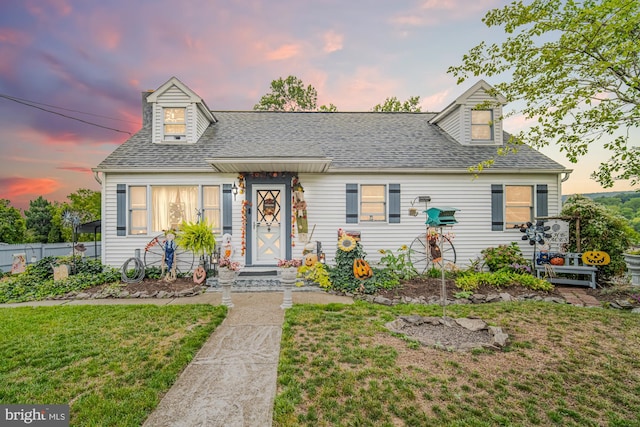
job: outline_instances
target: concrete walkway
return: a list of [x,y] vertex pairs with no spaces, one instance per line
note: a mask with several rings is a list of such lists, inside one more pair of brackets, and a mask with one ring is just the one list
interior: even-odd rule
[[[212,335],[161,401],[144,425],[149,427],[164,426],[228,426],[271,426],[273,406],[276,389],[277,371],[284,314],[284,310],[280,308],[283,298],[282,292],[231,294],[234,306],[230,310],[228,316]],[[324,293],[293,292],[293,303],[313,303],[326,304],[331,302],[352,303],[352,298],[335,296]]]
[[588,294],[585,288],[575,286],[569,287],[563,286],[565,287],[556,287],[556,290],[560,293],[567,303],[574,305],[588,307],[600,307],[601,305],[599,301],[593,296]]
[[[283,292],[231,293],[234,307],[230,308],[227,317],[214,332],[179,377],[143,425],[149,427],[165,426],[204,427],[250,427],[271,426],[273,406],[276,390],[277,371],[284,314],[284,310],[280,306],[283,301]],[[221,305],[221,292],[209,292],[192,297],[165,299],[106,299],[41,301],[0,305],[0,307],[86,305],[141,304],[167,305],[182,304],[206,304]],[[294,292],[292,294],[294,304],[310,303],[315,304],[342,303],[353,303],[352,298],[333,295],[322,292]]]

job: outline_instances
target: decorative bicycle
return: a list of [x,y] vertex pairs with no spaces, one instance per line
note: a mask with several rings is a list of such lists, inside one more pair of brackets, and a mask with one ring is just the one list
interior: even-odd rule
[[447,225],[451,225],[457,222],[453,217],[455,208],[446,208],[446,210],[438,208],[427,209],[428,203],[432,199],[428,196],[420,196],[413,201],[409,212],[411,216],[417,216],[417,209],[412,207],[416,200],[426,203],[424,212],[427,214],[427,225],[426,232],[416,237],[411,244],[409,250],[409,260],[419,274],[423,274],[434,267],[443,270],[456,263],[456,251],[449,235],[442,233],[443,226]]
[[409,255],[409,259],[418,273],[423,274],[434,267],[440,269],[456,263],[456,252],[453,244],[448,236],[441,234],[434,228],[428,228],[427,232],[416,237],[410,246]]
[[[155,267],[159,269],[167,269],[167,262],[165,259],[165,250],[167,242],[165,234],[160,234],[155,237],[145,246],[144,259],[145,268],[151,268]],[[178,246],[175,250],[175,259],[174,263],[176,276],[183,275],[192,272],[195,259],[193,252],[184,249]]]

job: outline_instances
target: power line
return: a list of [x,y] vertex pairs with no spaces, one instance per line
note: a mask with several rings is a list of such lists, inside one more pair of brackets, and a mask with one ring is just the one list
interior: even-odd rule
[[[105,129],[127,134],[131,136],[131,132],[125,131],[91,122],[75,117],[64,114],[44,108],[34,104],[46,105],[47,104],[42,104],[32,101],[24,100],[4,94],[0,94],[0,98],[4,98],[11,101],[34,108],[50,113],[58,115],[63,117],[81,122],[89,125],[99,127]],[[82,113],[78,111],[70,110],[59,107],[51,106],[49,107],[55,108]],[[88,114],[100,117],[100,116],[94,114],[88,113],[83,113],[84,114]]]

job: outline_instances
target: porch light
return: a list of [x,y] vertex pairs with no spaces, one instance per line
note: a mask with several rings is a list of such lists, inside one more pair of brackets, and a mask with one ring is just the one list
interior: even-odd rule
[[234,180],[232,188],[232,193],[235,201],[239,190]]

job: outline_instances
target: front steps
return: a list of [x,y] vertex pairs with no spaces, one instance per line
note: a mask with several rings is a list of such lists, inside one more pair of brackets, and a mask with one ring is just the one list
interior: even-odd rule
[[[279,276],[276,268],[262,267],[245,267],[240,270],[231,288],[231,292],[283,292],[285,288],[281,285]],[[293,288],[292,291],[296,292],[305,291],[323,291],[320,287],[314,284],[310,284],[300,279]],[[217,277],[211,277],[206,279],[207,292],[221,292],[222,288],[218,285],[218,281]]]

